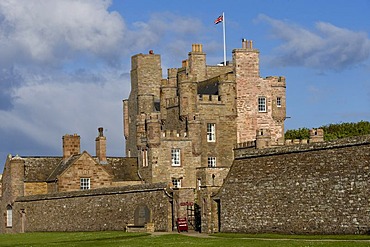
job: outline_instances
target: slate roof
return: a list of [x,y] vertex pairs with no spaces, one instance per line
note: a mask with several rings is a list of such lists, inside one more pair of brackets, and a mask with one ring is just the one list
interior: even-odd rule
[[58,165],[50,175],[47,179],[46,181],[51,182],[51,181],[55,181],[60,174],[64,171],[79,158],[82,154],[76,154],[78,155],[73,155],[66,160],[61,160]]
[[106,165],[105,166],[107,171],[111,173],[114,177],[114,181],[140,181],[140,177],[138,175],[138,171],[137,158],[127,157],[107,157],[108,164]]
[[201,82],[199,82],[197,88],[197,94],[206,95],[218,95],[218,88],[219,84],[218,77]]
[[44,182],[49,177],[52,172],[62,160],[62,157],[22,157],[22,158],[25,162],[25,182]]
[[[63,161],[62,157],[22,157],[25,162],[25,182],[39,182],[54,181],[60,174],[77,160],[82,154],[77,154],[79,155],[74,155],[65,161]],[[113,181],[140,181],[138,174],[137,158],[129,157],[107,157],[108,164],[103,165],[106,171],[113,176]],[[97,157],[93,157],[94,161],[98,161]]]

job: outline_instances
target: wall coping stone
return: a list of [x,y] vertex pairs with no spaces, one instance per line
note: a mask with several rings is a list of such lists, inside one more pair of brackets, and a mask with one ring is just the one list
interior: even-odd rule
[[313,143],[296,145],[281,146],[269,148],[261,149],[256,149],[246,148],[244,152],[240,151],[242,149],[239,149],[238,155],[235,155],[235,160],[247,158],[266,156],[287,154],[291,153],[308,152],[320,150],[329,149],[339,148],[352,146],[365,145],[370,144],[370,135],[365,135],[363,136],[358,136],[346,138],[339,139],[331,141]]
[[[18,202],[28,202],[32,201],[51,200],[71,198],[78,197],[84,197],[97,196],[106,195],[123,194],[143,192],[158,191],[162,190],[166,191],[167,187],[167,183],[156,183],[154,184],[149,184],[133,185],[117,187],[111,187],[94,189],[77,191],[66,192],[62,192],[49,194],[35,195],[18,197],[15,201]],[[168,192],[165,194],[169,196]]]

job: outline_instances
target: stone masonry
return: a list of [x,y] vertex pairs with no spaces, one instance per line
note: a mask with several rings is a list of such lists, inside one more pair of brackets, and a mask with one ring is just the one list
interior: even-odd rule
[[[187,59],[183,61],[181,68],[168,68],[168,79],[162,79],[160,56],[151,51],[147,54],[139,54],[132,57],[131,64],[131,91],[129,99],[123,101],[124,123],[124,133],[126,141],[126,155],[130,157],[138,157],[138,169],[143,180],[147,183],[164,182],[179,190],[178,194],[183,196],[178,198],[180,204],[196,204],[203,209],[210,208],[210,195],[220,187],[233,161],[233,148],[239,142],[255,141],[257,131],[268,128],[270,142],[276,144],[283,139],[285,114],[285,78],[281,77],[260,78],[259,69],[259,51],[252,46],[252,41],[243,40],[241,48],[233,50],[233,61],[226,66],[206,65],[206,55],[201,44],[193,44]],[[212,231],[213,227],[209,224],[210,220],[205,217],[202,225],[203,231]],[[189,212],[179,206],[175,217],[188,217]]]
[[368,233],[370,229],[369,199],[370,149],[370,136],[363,136],[329,142],[305,144],[264,149],[246,149],[236,158],[228,176],[218,195],[213,198],[218,198],[221,209],[220,213],[221,231],[226,232],[241,232],[258,233],[273,232],[289,234],[359,234]]

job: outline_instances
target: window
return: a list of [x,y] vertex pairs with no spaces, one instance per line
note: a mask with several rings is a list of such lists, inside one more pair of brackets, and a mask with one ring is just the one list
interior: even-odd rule
[[208,157],[208,167],[216,167],[216,157]]
[[175,179],[172,179],[173,188],[181,188],[181,179],[173,178]]
[[258,111],[261,112],[266,112],[266,98],[264,97],[259,97],[258,100]]
[[12,208],[9,204],[7,207],[6,216],[6,227],[12,227]]
[[213,123],[208,123],[207,126],[207,141],[210,142],[215,142],[216,137],[215,132],[215,124]]
[[277,107],[281,107],[281,97],[277,97],[276,102]]
[[197,182],[198,180],[197,189],[200,190],[201,189],[202,183],[200,178],[198,178]]
[[171,151],[171,162],[172,166],[179,166],[181,165],[180,160],[180,149],[176,148],[173,148]]
[[142,150],[141,153],[141,157],[142,165],[143,167],[147,167],[148,165],[148,157],[147,150]]
[[90,189],[90,178],[80,178],[80,189],[82,190],[86,190]]

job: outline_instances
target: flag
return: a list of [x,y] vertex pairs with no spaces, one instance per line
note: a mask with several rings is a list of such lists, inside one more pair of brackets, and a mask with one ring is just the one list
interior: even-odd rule
[[223,15],[220,15],[214,22],[214,24],[219,24],[217,23],[223,22]]

